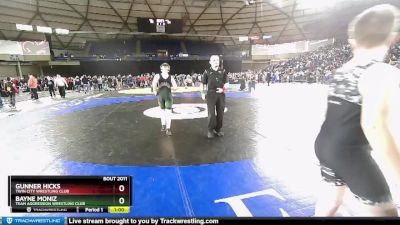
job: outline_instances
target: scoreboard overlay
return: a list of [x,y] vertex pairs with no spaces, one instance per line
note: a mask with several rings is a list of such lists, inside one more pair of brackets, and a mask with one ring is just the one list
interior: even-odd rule
[[8,176],[8,205],[11,209],[11,212],[46,213],[53,212],[58,213],[62,212],[81,213],[129,213],[132,202],[132,176]]

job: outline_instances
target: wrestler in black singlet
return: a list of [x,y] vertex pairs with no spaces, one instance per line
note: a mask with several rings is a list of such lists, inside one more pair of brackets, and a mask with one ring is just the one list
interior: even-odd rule
[[171,89],[172,85],[171,76],[170,74],[165,80],[161,74],[159,75],[158,88],[158,99],[161,109],[172,109],[173,100],[172,97]]
[[361,111],[362,99],[358,87],[358,82],[361,75],[371,66],[376,62],[372,61],[363,65],[351,66],[346,66],[338,70],[331,83],[328,98],[328,107],[326,117],[319,134],[315,142],[315,152],[321,164],[321,173],[324,180],[338,186],[347,185],[356,197],[366,204],[373,205],[377,203],[384,203],[392,201],[391,194],[387,183],[380,169],[370,154],[372,149],[365,135],[361,126]]

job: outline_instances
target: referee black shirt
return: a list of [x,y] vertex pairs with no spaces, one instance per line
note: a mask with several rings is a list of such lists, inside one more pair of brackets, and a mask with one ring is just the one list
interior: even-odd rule
[[208,69],[207,68],[203,74],[202,82],[203,84],[208,86],[208,92],[210,92],[215,93],[217,90],[217,88],[223,88],[224,84],[227,83],[227,79],[228,80],[226,71],[224,69],[220,68],[216,71],[211,68]]

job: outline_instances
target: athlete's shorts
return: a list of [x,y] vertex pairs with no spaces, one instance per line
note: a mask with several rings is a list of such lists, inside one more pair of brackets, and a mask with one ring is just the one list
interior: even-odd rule
[[364,149],[357,148],[336,150],[330,149],[332,151],[320,149],[323,147],[316,145],[316,152],[317,156],[320,161],[321,170],[321,174],[324,181],[336,186],[340,186],[347,185],[356,198],[366,205],[373,205],[392,202],[392,198],[389,187],[380,169],[371,155],[370,152]]
[[173,101],[172,95],[170,94],[164,94],[161,92],[158,97],[158,102],[161,109],[172,109]]

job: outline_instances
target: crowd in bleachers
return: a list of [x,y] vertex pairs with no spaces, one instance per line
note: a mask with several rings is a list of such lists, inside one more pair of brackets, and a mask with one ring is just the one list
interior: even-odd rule
[[[196,41],[167,40],[140,40],[139,42],[135,42],[138,40],[114,40],[116,41],[99,42],[95,42],[91,43],[89,51],[90,55],[99,57],[103,59],[108,58],[108,59],[123,58],[127,56],[141,55],[145,55],[154,57],[159,55],[159,50],[165,51],[169,54],[164,55],[165,57],[170,56],[178,56],[183,53],[191,55],[207,56],[215,54],[222,55],[224,51],[224,47],[223,44],[217,43],[212,43]],[[137,43],[140,47],[140,51],[137,55],[136,47]]]
[[[230,83],[240,84],[240,90],[248,90],[257,83],[274,83],[291,82],[326,83],[332,76],[335,70],[341,66],[351,58],[352,54],[349,44],[343,43],[337,43],[333,45],[323,47],[315,51],[302,54],[289,60],[285,60],[268,65],[265,69],[256,71],[247,71],[236,73],[228,73]],[[49,91],[51,84],[58,79],[65,81],[67,91],[68,90],[87,93],[91,91],[105,91],[118,90],[130,88],[143,88],[151,86],[151,82],[155,74],[145,73],[138,75],[129,74],[107,75],[90,75],[58,77],[47,76],[42,78],[37,78],[34,75],[34,85],[32,86],[32,78],[19,80],[14,78],[8,80],[0,80],[0,92],[3,97],[10,96],[5,89],[6,83],[14,85],[16,94],[23,92],[32,92],[32,88],[38,91]],[[202,79],[202,74],[194,73],[192,74],[173,74],[177,82],[178,86],[186,87],[191,86],[198,86]],[[385,61],[393,65],[400,67],[400,46],[399,44],[391,48],[391,49]],[[36,99],[36,95],[34,93],[31,98]]]
[[[263,70],[253,71],[248,71],[237,73],[230,73],[229,78],[231,83],[240,83],[240,90],[249,89],[255,83],[272,83],[293,82],[316,83],[326,84],[332,77],[335,70],[351,59],[352,55],[350,45],[346,43],[336,43],[333,45],[326,46],[314,51],[303,54],[288,60],[283,60],[276,63],[272,63]],[[387,62],[400,68],[400,43],[391,48],[385,60]]]
[[325,83],[330,77],[335,69],[340,67],[352,57],[350,46],[348,44],[340,43],[336,43],[338,44],[323,47],[315,51],[306,53],[292,59],[275,64],[272,64],[265,70],[271,74],[272,80],[280,82],[310,82]]
[[248,71],[237,73],[230,73],[229,76],[231,83],[240,83],[240,89],[244,89],[247,88],[255,83],[275,83],[292,82],[325,83],[330,79],[335,69],[337,69],[351,58],[351,50],[349,44],[337,43],[337,44],[324,47],[321,48],[316,51],[305,53],[291,59],[272,63],[262,70],[254,71]]

